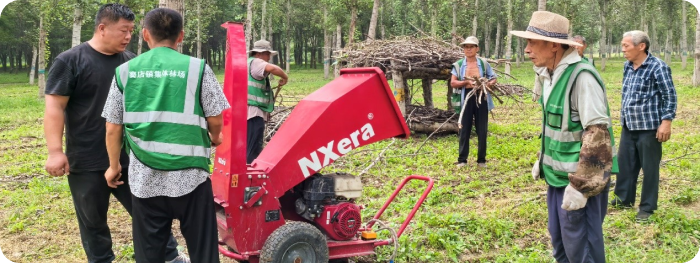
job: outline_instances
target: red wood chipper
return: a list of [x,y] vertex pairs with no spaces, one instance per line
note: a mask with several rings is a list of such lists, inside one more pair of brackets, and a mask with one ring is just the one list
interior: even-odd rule
[[[421,176],[408,176],[399,186],[370,222],[362,226],[360,207],[354,201],[361,196],[362,184],[359,177],[338,173],[322,175],[319,171],[353,149],[391,137],[409,137],[409,130],[381,70],[377,68],[342,69],[341,76],[301,100],[253,164],[246,164],[247,69],[243,24],[225,23],[223,27],[228,29],[224,87],[224,92],[232,108],[223,112],[224,124],[223,133],[224,143],[217,147],[212,177],[214,198],[218,205],[217,218],[220,240],[219,252],[238,261],[288,263],[341,261],[350,257],[374,254],[376,247],[395,243],[433,187],[433,179]],[[378,239],[372,227],[407,182],[414,179],[427,181],[427,187],[397,232],[388,239]]]

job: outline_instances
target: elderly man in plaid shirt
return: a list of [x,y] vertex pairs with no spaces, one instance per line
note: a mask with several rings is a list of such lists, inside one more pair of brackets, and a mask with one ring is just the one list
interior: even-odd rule
[[620,147],[618,157],[620,174],[618,174],[614,192],[617,197],[612,202],[613,206],[628,208],[634,206],[637,181],[641,167],[644,172],[641,197],[638,214],[635,218],[639,221],[647,221],[657,208],[659,181],[659,169],[662,152],[662,143],[670,139],[671,133],[671,124],[675,116],[677,101],[674,85],[672,80],[670,67],[660,59],[648,52],[650,41],[648,35],[641,31],[631,31],[625,33],[621,42],[622,50],[627,61],[624,65],[621,114],[622,131]]

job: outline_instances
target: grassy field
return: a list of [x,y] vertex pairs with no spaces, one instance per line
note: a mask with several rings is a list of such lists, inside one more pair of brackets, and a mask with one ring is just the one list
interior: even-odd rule
[[[367,221],[404,177],[411,174],[430,176],[437,180],[435,188],[401,239],[396,262],[553,262],[546,225],[545,183],[532,181],[530,170],[539,146],[540,108],[526,97],[521,104],[510,102],[498,106],[490,118],[488,144],[488,168],[480,171],[475,168],[476,151],[473,145],[468,166],[458,170],[453,164],[457,156],[458,141],[456,135],[438,136],[414,135],[405,140],[384,141],[353,151],[323,171],[341,171],[358,174],[375,160],[383,149],[387,148],[379,162],[361,177],[365,185],[360,203],[368,206],[363,215]],[[46,153],[42,126],[43,102],[37,98],[37,87],[25,84],[27,75],[0,75],[0,150],[0,249],[13,262],[85,262],[66,178],[50,178],[43,170]],[[700,134],[700,88],[691,87],[692,68],[681,70],[680,62],[673,62],[672,66],[679,102],[671,140],[665,143],[660,187],[659,208],[649,223],[640,224],[635,221],[635,209],[622,210],[610,209],[604,224],[606,248],[608,262],[685,262],[694,257],[700,246]],[[114,199],[109,218],[118,262],[132,262],[130,219],[124,209]],[[617,142],[620,134],[619,117],[623,59],[608,61],[608,68],[602,74],[607,86]],[[291,101],[326,84],[321,70],[291,70],[289,84],[282,93]],[[413,182],[385,213],[385,219],[397,228],[416,200],[424,185]],[[513,69],[516,81],[501,78],[500,82],[514,82],[530,87],[533,82],[531,64],[527,63]],[[446,108],[444,82],[434,83],[434,98],[437,107]],[[378,248],[377,262],[385,262],[391,252],[391,248]],[[423,103],[419,90],[415,96],[417,103]],[[222,80],[222,71],[216,74]],[[474,135],[471,144],[476,146]],[[181,236],[175,231],[182,244]]]

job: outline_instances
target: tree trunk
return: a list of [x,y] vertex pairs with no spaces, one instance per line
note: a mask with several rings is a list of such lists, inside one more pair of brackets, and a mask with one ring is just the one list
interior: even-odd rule
[[81,28],[83,20],[83,11],[81,6],[80,3],[76,3],[76,5],[74,11],[74,18],[72,36],[72,42],[71,47],[75,47],[81,43]]
[[34,81],[36,69],[36,64],[38,53],[37,47],[35,46],[32,47],[33,52],[30,70],[29,84],[32,85],[34,85]]
[[404,117],[406,116],[406,98],[409,94],[406,92],[407,88],[404,84],[405,83],[403,79],[402,72],[396,69],[396,64],[392,59],[391,63],[392,67],[391,74],[392,72],[392,78],[394,85],[394,90],[395,98],[397,102],[401,112]]
[[640,4],[641,9],[638,13],[640,17],[640,27],[639,25],[640,30],[644,30],[644,27],[646,23],[645,19],[645,15],[646,5],[647,0],[642,0],[641,6]]
[[658,47],[657,43],[658,41],[657,36],[657,32],[656,19],[651,19],[651,31],[649,35],[650,39],[650,51],[655,54],[659,54],[657,52]]
[[[516,67],[518,67],[519,68],[524,59],[522,47],[522,38],[517,37],[517,52]],[[592,50],[591,48],[590,50]]]
[[501,49],[500,44],[502,43],[500,42],[501,38],[500,36],[501,30],[501,25],[500,21],[497,21],[497,29],[496,34],[494,54],[495,58],[499,58],[501,57],[500,53]]
[[476,36],[477,32],[478,20],[477,22],[478,12],[478,6],[479,0],[476,0],[474,5],[474,9],[472,10],[475,10],[474,15],[472,22],[472,29],[471,36]]
[[687,66],[687,16],[687,12],[686,1],[682,1],[682,34],[680,46],[680,51],[682,63],[682,69],[685,70]]
[[331,48],[330,47],[331,42],[330,35],[326,27],[327,23],[328,15],[327,7],[324,6],[323,11],[323,30],[324,38],[323,59],[324,75],[324,79],[328,79],[329,75],[330,58],[329,53]]
[[262,7],[261,26],[261,30],[260,39],[267,40],[267,35],[266,16],[267,0],[262,0]]
[[600,44],[600,49],[599,53],[601,54],[601,61],[600,65],[601,67],[601,71],[605,71],[606,64],[607,42],[606,36],[607,32],[606,15],[606,8],[607,8],[606,4],[607,0],[599,0],[600,8],[601,16],[600,14],[602,33],[601,38],[599,42]]
[[45,94],[45,62],[46,34],[45,30],[43,26],[43,18],[40,13],[39,33],[38,56],[38,73],[39,95],[38,93],[39,98],[44,98]]
[[438,25],[437,21],[438,13],[438,6],[437,1],[434,1],[431,10],[431,35],[433,38],[437,38],[437,31]]
[[[185,8],[184,0],[159,0],[159,7],[164,8],[169,8],[174,10],[178,12],[183,18],[183,28],[185,24],[185,12],[184,8]],[[181,53],[183,52],[182,42],[177,45],[177,51]]]
[[421,80],[422,84],[423,96],[424,100],[424,104],[426,107],[433,108],[433,104],[432,87],[432,79],[423,79]]
[[272,16],[270,15],[268,15],[268,19],[267,26],[268,30],[267,31],[267,39],[270,43],[274,43],[274,32],[272,26]]
[[490,23],[486,22],[485,24],[484,31],[484,57],[490,57],[490,33]]
[[201,46],[202,42],[201,37],[201,1],[197,1],[197,18],[198,16],[197,22],[196,43],[196,57],[201,59],[202,58],[201,51],[202,47]]
[[377,19],[379,10],[380,0],[374,0],[372,12],[367,36],[369,40],[374,40],[376,36],[376,31]]
[[538,11],[546,11],[546,0],[538,0]]
[[380,2],[380,25],[381,39],[385,39],[385,27],[383,21],[384,6],[383,3]]
[[[336,29],[336,51],[339,53],[335,56],[339,57],[342,56],[342,26],[339,24],[337,24]],[[336,62],[334,69],[334,77],[338,77],[339,75],[340,68],[340,64]]]
[[287,6],[286,23],[285,28],[286,26],[286,36],[285,46],[286,44],[285,53],[285,72],[288,73],[290,72],[289,57],[291,40],[290,31],[290,18],[292,11],[291,0],[287,0]]
[[451,35],[452,42],[451,40],[452,45],[457,45],[457,2],[455,1],[453,1],[452,18],[452,25]]
[[351,18],[349,28],[348,40],[348,44],[346,45],[350,45],[353,43],[354,39],[354,33],[357,20],[357,12],[358,14],[357,6],[355,5],[353,5],[351,9]]
[[384,10],[384,6],[382,2],[380,2],[380,12],[379,17],[380,15],[379,23],[380,25],[381,39],[385,39],[385,27],[383,18]]
[[138,46],[137,55],[139,55],[142,53],[143,39],[143,32],[145,16],[144,17],[145,11],[144,9],[141,9],[140,14],[141,12],[141,19],[139,23],[140,24],[139,29]]
[[665,60],[666,64],[671,65],[671,59],[672,61],[671,52],[672,52],[671,39],[673,34],[672,30],[668,30],[666,36],[666,40],[664,50],[664,62]]
[[700,15],[698,15],[696,19],[696,28],[695,45],[694,64],[693,85],[696,87],[700,86]]
[[[510,75],[511,71],[511,67],[510,62],[512,54],[512,38],[510,34],[511,33],[506,33],[505,56],[505,58],[509,61],[505,65],[505,73]],[[513,31],[512,30],[513,23],[512,14],[512,0],[507,0],[507,32]]]
[[[246,51],[248,51],[251,46],[252,40],[252,36],[253,18],[252,20],[253,14],[253,8],[254,0],[248,0],[245,24],[245,34],[246,46]],[[287,16],[289,16],[290,15],[288,11]],[[286,20],[289,21],[289,19]]]

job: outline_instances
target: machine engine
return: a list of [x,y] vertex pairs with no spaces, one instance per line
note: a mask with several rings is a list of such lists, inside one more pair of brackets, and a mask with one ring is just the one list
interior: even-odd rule
[[317,174],[308,178],[303,183],[302,197],[298,198],[295,202],[296,212],[307,220],[315,222],[332,240],[349,240],[355,236],[361,225],[361,220],[360,207],[354,203],[354,199],[361,197],[362,185],[360,178],[352,175],[339,173],[337,174],[322,175]]

